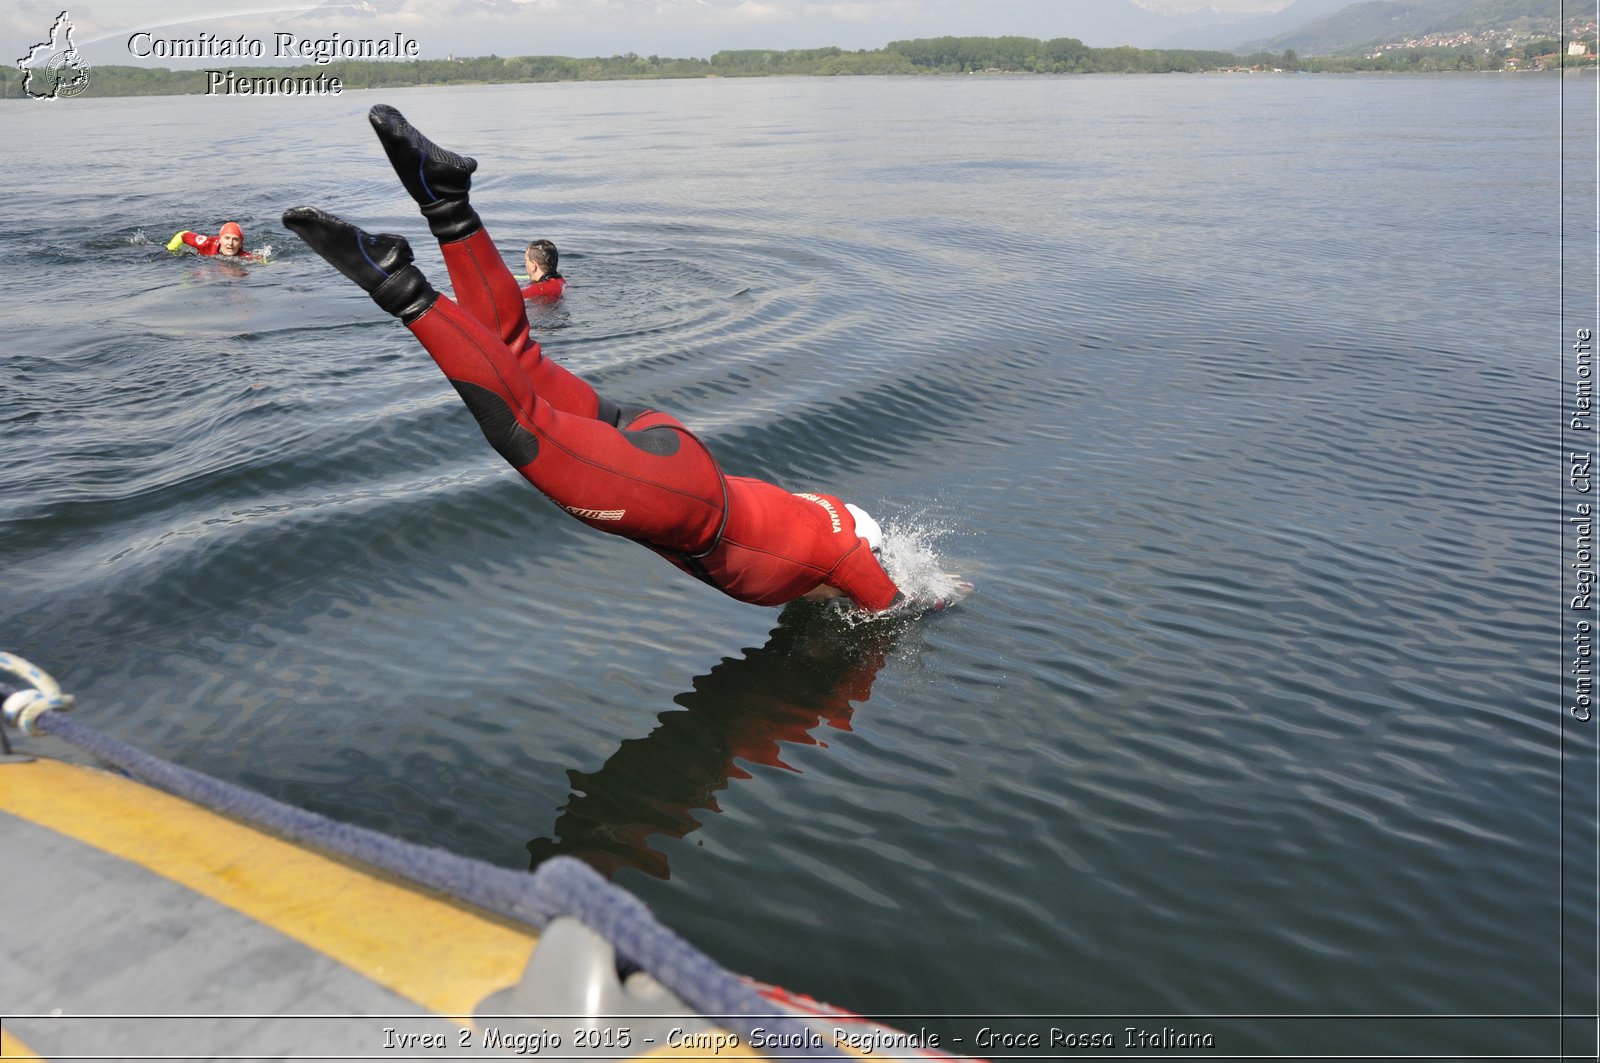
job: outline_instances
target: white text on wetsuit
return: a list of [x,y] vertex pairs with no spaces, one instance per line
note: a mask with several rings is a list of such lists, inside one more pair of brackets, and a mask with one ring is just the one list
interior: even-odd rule
[[799,493],[795,496],[810,501],[820,506],[827,512],[830,519],[832,531],[837,534],[842,531],[842,522],[836,509],[829,501],[817,495],[810,493]]

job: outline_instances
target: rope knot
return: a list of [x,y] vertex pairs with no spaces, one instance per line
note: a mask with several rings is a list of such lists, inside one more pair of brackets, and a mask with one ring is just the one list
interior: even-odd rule
[[29,688],[18,690],[6,697],[0,707],[5,723],[29,735],[37,734],[37,719],[48,711],[69,711],[76,701],[73,696],[62,692],[58,683],[46,672],[19,656],[6,652],[0,652],[0,673],[8,674],[28,684]]

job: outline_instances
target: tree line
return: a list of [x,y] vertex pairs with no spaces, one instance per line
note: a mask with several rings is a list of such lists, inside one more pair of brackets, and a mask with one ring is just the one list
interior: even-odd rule
[[1547,67],[1594,65],[1594,56],[1574,57],[1563,54],[1561,41],[1548,39],[1508,48],[1486,49],[1480,46],[1445,46],[1397,48],[1366,56],[1333,56],[1299,59],[1292,52],[1286,53],[1291,69],[1316,73],[1367,72],[1493,72],[1512,68],[1529,69],[1540,62]]

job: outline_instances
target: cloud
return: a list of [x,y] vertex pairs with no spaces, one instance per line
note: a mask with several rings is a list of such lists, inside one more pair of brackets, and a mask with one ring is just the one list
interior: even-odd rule
[[776,3],[753,0],[745,0],[733,9],[732,14],[737,17],[757,21],[768,21],[791,18],[793,13]]

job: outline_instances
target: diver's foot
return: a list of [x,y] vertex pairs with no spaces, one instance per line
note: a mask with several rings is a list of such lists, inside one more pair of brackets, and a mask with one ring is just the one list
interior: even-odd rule
[[410,124],[399,111],[381,103],[370,110],[369,119],[402,184],[420,206],[425,206],[440,200],[467,199],[471,177],[477,166],[476,160],[441,148]]
[[284,212],[283,223],[323,258],[368,293],[381,308],[409,323],[428,309],[438,296],[414,264],[412,251],[404,237],[392,234],[370,234],[336,216],[313,207],[297,207]]
[[297,207],[284,212],[283,223],[328,262],[371,295],[402,268],[413,261],[412,251],[404,237],[392,234],[370,234],[334,215],[313,207]]

